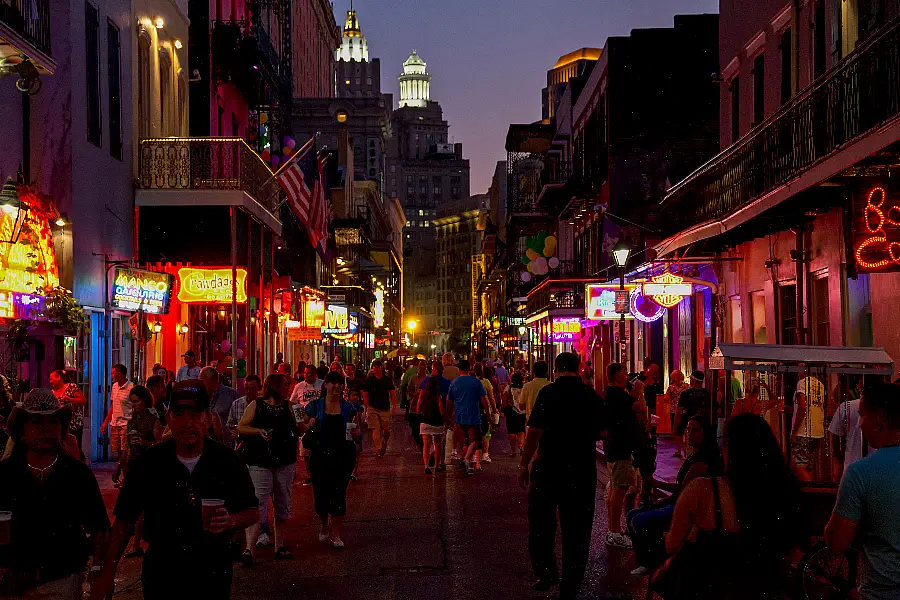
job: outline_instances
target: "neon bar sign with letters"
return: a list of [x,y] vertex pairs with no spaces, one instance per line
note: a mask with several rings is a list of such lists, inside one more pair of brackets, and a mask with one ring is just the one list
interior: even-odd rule
[[574,341],[580,338],[581,332],[581,328],[580,319],[576,317],[559,317],[552,320],[552,338],[553,342],[563,342]]
[[865,206],[857,210],[856,222],[854,226],[855,241],[855,256],[859,272],[884,272],[900,270],[900,199],[888,195],[886,188],[878,186],[872,189],[867,193]]

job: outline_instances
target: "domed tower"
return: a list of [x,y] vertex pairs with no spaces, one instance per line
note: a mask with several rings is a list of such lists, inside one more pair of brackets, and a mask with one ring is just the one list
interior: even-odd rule
[[341,46],[336,52],[336,61],[349,61],[353,60],[359,62],[369,60],[369,55],[367,41],[361,31],[356,11],[351,9],[347,12],[347,16],[343,30],[342,42]]
[[414,49],[412,53],[403,64],[404,73],[399,76],[400,88],[400,99],[399,104],[401,108],[406,106],[415,107],[426,107],[430,97],[430,91],[431,75],[427,73],[427,65],[418,55]]

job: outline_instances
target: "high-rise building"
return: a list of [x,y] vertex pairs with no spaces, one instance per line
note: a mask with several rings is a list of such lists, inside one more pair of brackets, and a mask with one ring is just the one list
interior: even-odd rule
[[590,73],[602,53],[602,48],[581,48],[560,57],[554,67],[547,72],[547,87],[542,90],[542,119],[547,120],[554,117],[560,100],[570,80]]
[[347,13],[341,44],[335,54],[336,78],[336,95],[343,98],[380,97],[380,59],[376,58],[370,60],[367,39],[362,33],[356,11],[351,9]]
[[[413,291],[423,279],[436,276],[436,236],[433,222],[441,208],[448,203],[469,197],[469,161],[463,158],[462,143],[450,143],[449,138],[449,127],[439,103],[431,99],[431,76],[423,59],[414,51],[403,64],[403,72],[398,78],[400,85],[399,107],[393,111],[391,124],[392,136],[389,142],[385,188],[390,196],[398,198],[403,206],[406,218],[404,237],[404,287]],[[415,305],[417,295],[411,293],[406,308],[412,314],[426,315],[430,307]]]

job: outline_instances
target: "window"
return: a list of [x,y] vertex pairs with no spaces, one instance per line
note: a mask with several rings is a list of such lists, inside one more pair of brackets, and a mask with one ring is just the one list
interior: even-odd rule
[[101,123],[99,33],[99,17],[98,10],[89,2],[85,2],[85,23],[86,77],[87,111],[88,140],[95,145],[100,147],[102,138]]
[[827,52],[826,47],[826,15],[825,0],[818,0],[815,7],[814,16],[814,77],[816,78],[825,73]]
[[372,85],[372,79],[371,77],[367,77],[366,82],[367,85]]
[[829,280],[827,273],[822,276],[816,277],[812,280],[812,339],[811,344],[826,346],[830,345],[830,308],[828,284]]
[[150,119],[150,102],[152,96],[150,92],[150,40],[146,35],[140,34],[138,40],[138,103],[139,135],[141,139],[149,138],[151,134]]
[[792,96],[792,85],[793,81],[792,64],[792,35],[789,27],[784,32],[781,37],[779,48],[781,55],[781,94],[780,101],[782,105],[789,101]]
[[785,285],[781,285],[777,288],[778,298],[778,309],[780,324],[780,340],[776,343],[783,344],[798,344],[798,329],[797,308],[796,285],[792,283]]
[[754,126],[759,125],[764,120],[765,110],[764,102],[765,100],[765,82],[764,53],[760,53],[754,60],[753,75],[753,94]]
[[161,50],[159,57],[160,100],[160,131],[163,136],[169,135],[170,127],[169,123],[171,116],[171,88],[172,66],[171,59],[167,51]]
[[421,216],[425,215],[424,214],[424,211],[421,209],[418,210],[418,215]]
[[110,153],[114,158],[122,160],[121,110],[120,67],[120,36],[119,31],[112,21],[108,21],[107,32],[108,86],[109,133],[110,145]]
[[734,144],[740,137],[740,82],[739,77],[735,77],[732,81],[730,86],[731,100],[731,140]]

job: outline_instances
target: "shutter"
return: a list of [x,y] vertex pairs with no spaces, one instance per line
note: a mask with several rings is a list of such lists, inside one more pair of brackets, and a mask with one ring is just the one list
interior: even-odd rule
[[832,64],[835,64],[841,60],[842,56],[842,2],[845,0],[828,0],[830,9],[831,35]]

